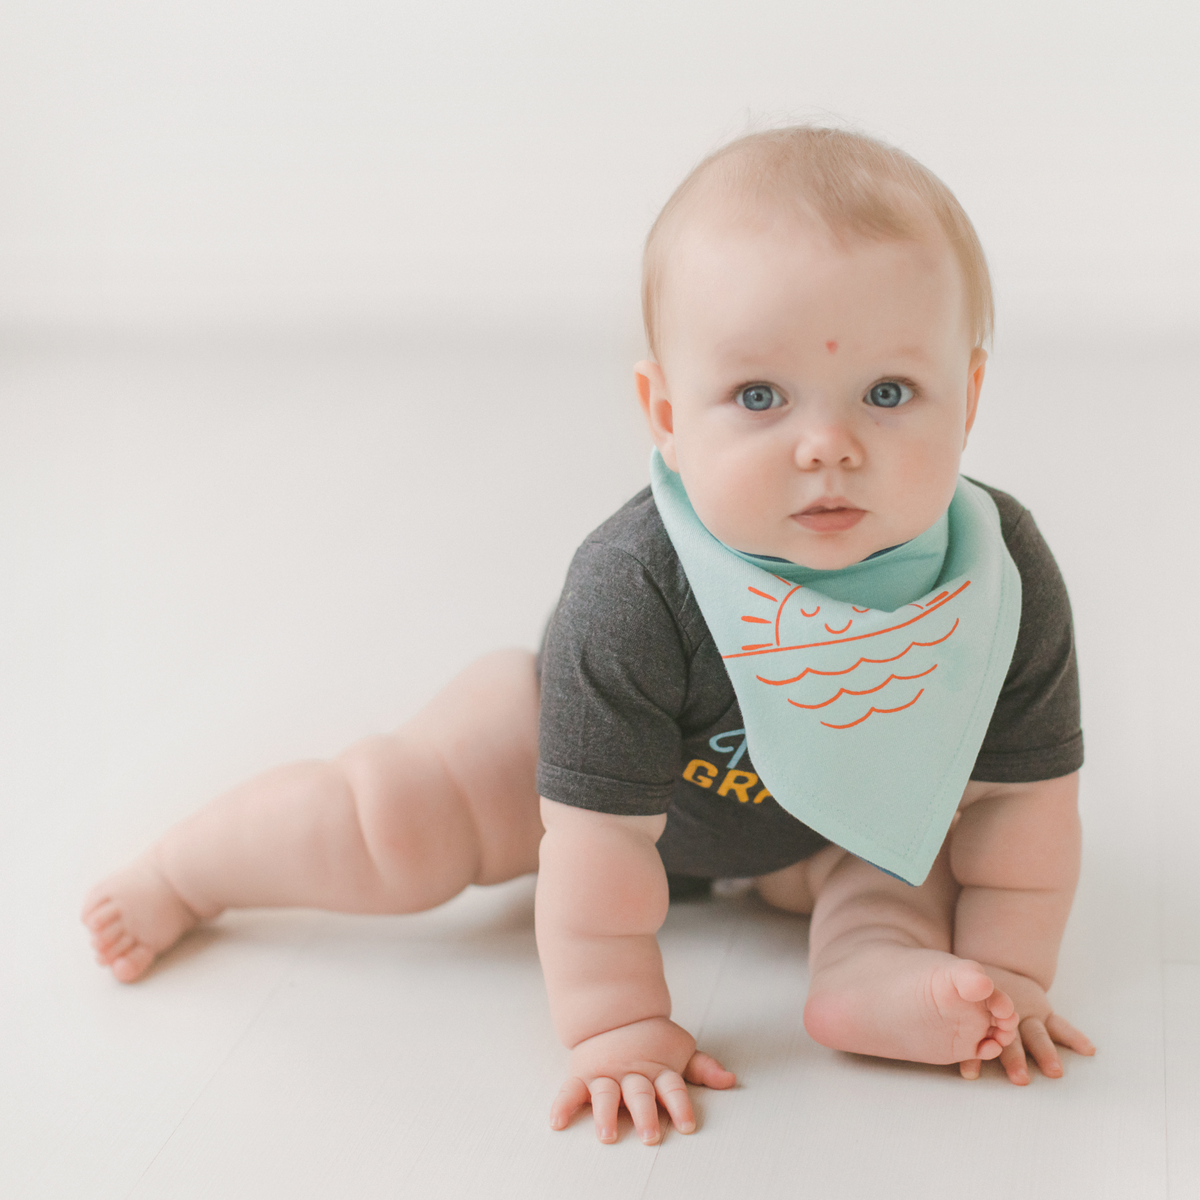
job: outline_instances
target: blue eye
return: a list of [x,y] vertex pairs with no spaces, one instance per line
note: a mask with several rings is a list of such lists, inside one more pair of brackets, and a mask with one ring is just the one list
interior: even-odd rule
[[912,398],[914,394],[911,388],[897,381],[891,380],[878,383],[869,390],[865,398],[868,404],[876,407],[887,408],[894,408],[905,403]]
[[750,411],[763,411],[781,406],[783,402],[782,397],[770,385],[748,385],[738,393],[736,398],[738,405]]

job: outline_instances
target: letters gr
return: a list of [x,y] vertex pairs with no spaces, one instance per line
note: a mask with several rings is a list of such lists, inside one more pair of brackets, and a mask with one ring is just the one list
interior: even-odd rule
[[[758,804],[771,795],[765,786],[751,799],[750,791],[759,783],[759,776],[754,772],[735,769],[745,753],[747,742],[744,728],[717,734],[710,739],[709,746],[718,753],[730,755],[724,777],[716,788],[716,795],[723,797],[733,793],[741,804],[750,803]],[[706,760],[697,758],[690,761],[682,773],[685,780],[697,786],[707,789],[712,788],[720,772],[719,768]],[[741,738],[735,743],[730,745],[728,739]]]

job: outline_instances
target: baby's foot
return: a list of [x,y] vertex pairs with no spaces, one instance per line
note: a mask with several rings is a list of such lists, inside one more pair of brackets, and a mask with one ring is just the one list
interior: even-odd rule
[[144,975],[156,957],[170,947],[199,922],[200,916],[186,904],[155,863],[149,854],[94,887],[86,899],[81,918],[91,932],[91,939],[98,963],[110,967],[116,979],[124,983],[132,982]]
[[943,1064],[996,1057],[1015,1039],[1019,1020],[1010,997],[1000,991],[978,963],[942,952],[888,944],[867,946],[814,977],[805,1011],[805,1026],[816,1041],[836,1049],[910,1061]]

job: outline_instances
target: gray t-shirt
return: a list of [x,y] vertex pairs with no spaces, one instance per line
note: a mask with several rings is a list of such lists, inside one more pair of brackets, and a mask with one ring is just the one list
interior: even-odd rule
[[[648,487],[591,534],[576,553],[539,657],[542,697],[537,781],[540,794],[566,804],[622,815],[668,814],[658,848],[669,873],[724,878],[765,874],[810,856],[828,842],[778,805],[752,767],[735,692]],[[1015,652],[971,777],[994,782],[1024,782],[1065,776],[1080,768],[1083,758],[1078,681],[1069,601],[1058,567],[1028,511],[1008,494],[986,487],[999,509],[1002,535],[1022,579],[1022,612]]]

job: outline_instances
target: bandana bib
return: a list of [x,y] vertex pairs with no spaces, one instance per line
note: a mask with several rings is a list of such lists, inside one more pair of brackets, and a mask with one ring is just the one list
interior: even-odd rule
[[835,843],[913,885],[923,882],[948,831],[993,713],[1015,646],[1021,611],[1021,579],[1003,540],[996,505],[985,491],[960,477],[950,508],[934,526],[914,540],[841,570],[823,571],[734,551],[710,534],[693,510],[681,480],[654,450],[651,459],[651,486],[658,509],[732,682],[741,709],[750,756],[766,787],[784,809]]

